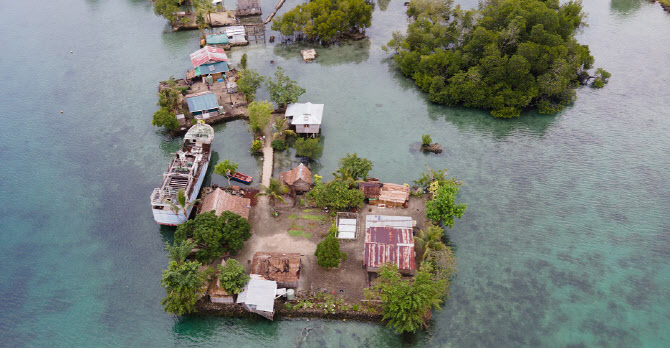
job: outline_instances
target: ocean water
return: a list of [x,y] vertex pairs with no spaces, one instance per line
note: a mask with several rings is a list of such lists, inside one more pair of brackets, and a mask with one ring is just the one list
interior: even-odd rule
[[[171,75],[181,78],[190,65],[188,54],[196,49],[198,32],[172,32],[161,18],[154,16],[148,0],[58,0],[50,2],[0,2],[0,75],[0,113],[5,130],[0,143],[0,190],[7,201],[0,209],[0,347],[172,346],[307,347],[566,346],[657,347],[670,346],[670,180],[670,42],[670,16],[657,5],[640,0],[585,2],[589,25],[579,35],[579,40],[589,45],[597,64],[614,74],[605,89],[579,88],[577,103],[556,115],[526,114],[515,120],[496,120],[483,111],[432,105],[413,83],[398,72],[381,49],[395,30],[404,30],[406,23],[402,1],[384,1],[376,7],[368,39],[326,48],[316,47],[320,58],[308,65],[298,55],[305,44],[260,44],[232,50],[229,55],[234,63],[247,52],[250,66],[269,76],[278,65],[308,90],[301,100],[326,104],[323,128],[324,154],[314,168],[329,180],[339,158],[352,151],[375,161],[371,175],[399,184],[415,179],[426,165],[444,169],[465,182],[459,197],[469,208],[448,235],[456,250],[459,271],[443,310],[434,311],[430,329],[413,335],[399,335],[381,325],[353,322],[177,317],[164,313],[159,303],[165,293],[158,282],[167,263],[163,244],[172,238],[173,230],[155,225],[147,199],[180,140],[170,138],[149,123],[155,109],[157,82]],[[259,177],[261,161],[248,154],[252,137],[244,120],[216,126],[215,158],[239,161],[241,171]],[[442,155],[425,155],[412,149],[426,132],[446,149]],[[296,163],[290,153],[276,158],[277,171]],[[226,179],[212,174],[211,183],[223,183]],[[300,334],[304,327],[313,328],[305,340]],[[262,0],[265,10],[274,7],[274,1]],[[288,0],[280,13],[299,2]]]

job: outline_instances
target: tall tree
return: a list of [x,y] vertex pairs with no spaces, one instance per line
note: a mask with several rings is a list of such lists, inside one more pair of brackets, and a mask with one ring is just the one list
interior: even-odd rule
[[273,204],[277,200],[284,203],[285,201],[282,195],[288,193],[289,189],[286,185],[282,184],[282,182],[275,178],[271,178],[268,188],[261,184],[261,191],[255,196],[268,196]]
[[168,258],[172,261],[174,261],[180,264],[186,261],[186,259],[192,251],[196,244],[192,241],[187,240],[185,241],[175,241],[172,246],[166,241],[166,249],[168,253]]
[[274,78],[266,80],[266,87],[270,95],[270,99],[277,104],[279,108],[283,108],[288,104],[297,102],[299,97],[307,91],[304,88],[300,87],[296,81],[292,80],[284,74],[284,70],[280,67],[278,67],[274,74]]
[[164,271],[161,283],[166,290],[167,296],[163,299],[162,304],[166,312],[181,315],[187,314],[195,311],[195,304],[199,298],[200,293],[204,290],[205,284],[205,276],[199,272],[200,263],[191,261],[189,262],[178,263],[175,261],[171,261],[167,270]]
[[218,265],[220,286],[227,292],[230,294],[239,294],[242,290],[245,284],[249,281],[250,277],[246,273],[245,269],[236,259],[228,259],[225,266]]
[[254,101],[249,104],[248,108],[248,112],[250,124],[253,131],[258,132],[263,131],[272,118],[272,113],[273,109],[271,103],[264,101],[260,101],[258,102]]
[[257,71],[253,69],[245,69],[240,72],[240,78],[237,82],[238,89],[244,96],[247,103],[253,100],[258,89],[262,84],[266,77],[259,75]]
[[433,199],[426,203],[426,217],[435,222],[441,222],[450,228],[453,228],[455,218],[461,218],[467,208],[467,204],[460,203],[460,204],[455,203],[456,196],[460,189],[460,185],[448,182],[443,184],[437,185],[437,189],[433,193]]
[[163,127],[168,130],[173,130],[178,128],[179,124],[174,113],[169,109],[165,107],[161,107],[160,109],[153,114],[152,122],[152,126]]
[[218,162],[214,168],[214,172],[219,175],[225,176],[228,180],[228,184],[230,187],[230,177],[235,175],[238,168],[238,163],[231,161],[227,159],[222,162]]
[[[363,180],[367,179],[369,171],[371,171],[373,166],[373,162],[365,158],[358,157],[356,153],[351,154],[347,153],[346,157],[342,158],[338,161],[339,167],[337,171],[340,175],[344,173],[350,174],[353,178],[353,180]],[[337,175],[334,172],[333,175]]]
[[214,211],[201,213],[194,219],[186,222],[178,226],[175,235],[175,242],[181,242],[192,238],[199,248],[195,256],[198,261],[205,262],[217,258],[227,252],[234,254],[243,248],[244,242],[250,238],[250,225],[247,219],[228,211],[224,211],[218,218]]
[[340,246],[339,241],[336,237],[335,234],[337,230],[333,227],[328,234],[324,240],[317,244],[316,250],[314,254],[317,258],[317,264],[325,268],[331,268],[338,267],[343,255],[340,250]]

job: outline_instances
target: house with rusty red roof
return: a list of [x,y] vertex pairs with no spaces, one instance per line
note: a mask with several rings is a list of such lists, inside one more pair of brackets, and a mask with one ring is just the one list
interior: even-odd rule
[[401,274],[414,274],[416,268],[414,242],[412,230],[414,223],[411,217],[403,216],[366,215],[366,223],[364,253],[364,266],[368,272],[377,272],[380,267],[386,263],[391,263],[396,265]]

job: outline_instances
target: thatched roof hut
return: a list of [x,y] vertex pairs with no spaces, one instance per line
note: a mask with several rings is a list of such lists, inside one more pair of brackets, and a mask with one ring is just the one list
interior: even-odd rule
[[300,163],[297,167],[291,170],[279,173],[279,179],[283,184],[287,185],[292,192],[306,192],[310,190],[312,181],[310,169],[305,166],[304,164]]
[[301,263],[300,253],[257,252],[253,256],[251,273],[260,275],[266,279],[276,281],[279,287],[296,288],[298,285],[300,277]]

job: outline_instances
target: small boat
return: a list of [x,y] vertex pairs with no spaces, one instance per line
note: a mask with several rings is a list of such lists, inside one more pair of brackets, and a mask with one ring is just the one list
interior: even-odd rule
[[228,178],[232,180],[233,180],[247,184],[250,184],[252,181],[252,177],[241,173],[240,172],[236,172],[235,174],[231,176],[229,173],[227,176]]

